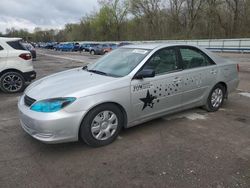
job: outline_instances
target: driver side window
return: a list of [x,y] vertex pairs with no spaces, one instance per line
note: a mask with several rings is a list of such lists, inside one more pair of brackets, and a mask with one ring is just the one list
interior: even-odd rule
[[167,48],[166,49],[162,49],[158,51],[154,54],[152,56],[149,60],[145,65],[143,69],[152,69],[154,70],[156,75],[163,74],[169,72],[171,72],[177,70],[178,66],[178,62],[175,49],[171,49]]

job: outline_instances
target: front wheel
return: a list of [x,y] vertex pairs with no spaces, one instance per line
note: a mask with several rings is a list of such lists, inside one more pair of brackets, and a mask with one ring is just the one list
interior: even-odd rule
[[119,108],[115,105],[111,104],[105,104],[97,107],[93,109],[87,114],[82,123],[80,129],[80,136],[85,143],[89,145],[94,147],[98,147],[110,144],[111,143],[116,139],[123,125],[124,119],[123,114]]
[[90,55],[95,55],[95,51],[92,50],[90,53],[92,54]]
[[8,93],[15,93],[23,91],[25,87],[25,82],[24,78],[20,73],[14,72],[7,72],[2,75],[0,79],[0,88],[3,92]]
[[207,102],[205,106],[205,109],[209,112],[213,112],[218,110],[222,105],[223,104],[226,92],[226,90],[224,86],[220,84],[217,84],[211,91],[207,100]]

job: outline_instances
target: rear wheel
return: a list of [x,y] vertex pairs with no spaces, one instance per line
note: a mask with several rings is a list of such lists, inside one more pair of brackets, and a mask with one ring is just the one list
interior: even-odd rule
[[89,53],[91,53],[91,55],[95,55],[95,51],[93,50]]
[[218,110],[222,105],[223,104],[226,92],[226,90],[224,86],[220,84],[217,84],[211,91],[207,100],[207,102],[205,106],[205,109],[210,112],[213,112]]
[[15,93],[23,91],[25,87],[25,82],[24,78],[20,73],[14,72],[7,72],[2,75],[0,79],[0,88],[3,92],[8,93]]
[[96,147],[98,147],[106,145],[112,143],[117,137],[122,127],[124,121],[123,114],[120,109],[116,105],[112,104],[104,104],[93,109],[87,114],[83,121],[81,125],[80,132],[80,136],[84,142],[91,146]]

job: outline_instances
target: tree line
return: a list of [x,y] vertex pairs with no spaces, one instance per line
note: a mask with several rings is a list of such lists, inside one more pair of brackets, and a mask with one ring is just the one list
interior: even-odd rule
[[100,8],[97,12],[84,16],[79,23],[69,23],[65,25],[64,29],[60,30],[51,29],[49,30],[43,30],[40,28],[35,28],[33,33],[29,33],[26,29],[17,30],[14,28],[7,29],[5,35],[10,37],[17,36],[36,42],[41,41],[45,42],[54,41],[104,41],[139,40],[151,40],[174,39],[229,38],[239,38],[250,37],[250,4],[250,0],[99,0]]

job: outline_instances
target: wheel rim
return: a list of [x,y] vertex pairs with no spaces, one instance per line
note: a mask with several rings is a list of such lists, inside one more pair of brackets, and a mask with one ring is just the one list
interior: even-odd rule
[[214,108],[218,108],[221,104],[223,100],[223,93],[222,89],[218,88],[213,91],[211,99],[211,103]]
[[106,140],[113,136],[116,131],[118,127],[118,119],[115,113],[114,113],[110,111],[103,111],[96,115],[92,122],[91,127],[91,132],[94,138],[98,140]]
[[23,84],[22,79],[20,78],[21,77],[15,74],[11,74],[7,75],[7,76],[3,78],[3,85],[2,85],[4,89],[10,92],[15,92],[21,89]]

